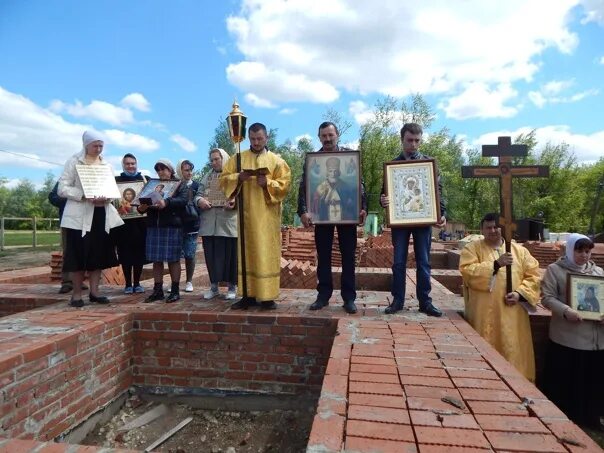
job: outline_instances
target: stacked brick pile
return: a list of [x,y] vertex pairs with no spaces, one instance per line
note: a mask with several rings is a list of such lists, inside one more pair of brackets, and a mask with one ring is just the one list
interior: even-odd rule
[[314,235],[312,231],[307,231],[296,229],[288,229],[281,234],[287,238],[284,242],[287,248],[282,249],[282,257],[288,260],[308,261],[314,265],[316,262],[316,254],[314,240]]
[[[554,262],[565,253],[565,243],[557,242],[552,243],[548,242],[529,241],[522,244],[524,245],[539,262],[541,268],[545,268],[550,264]],[[592,251],[592,259],[598,266],[603,267],[604,265],[604,243],[596,243],[594,248]]]
[[[113,268],[103,270],[101,277],[101,284],[116,285],[123,286],[125,283],[125,279],[121,267],[118,266]],[[51,281],[61,281],[62,277],[62,269],[63,259],[62,252],[52,252],[50,264],[51,270]]]
[[[316,265],[316,249],[313,228],[301,228],[291,229],[282,229],[282,257],[288,260],[306,262]],[[334,239],[332,249],[332,267],[341,267],[342,260],[339,250],[339,244],[337,230],[334,234]],[[364,245],[363,232],[360,227],[357,231],[357,235],[360,239],[358,240],[355,260],[358,265],[361,254],[361,247]]]
[[545,268],[550,264],[556,261],[564,252],[564,244],[557,242],[553,243],[549,242],[529,241],[523,243],[523,246],[528,249],[533,257],[538,260],[541,268]]
[[308,261],[292,260],[281,258],[280,288],[315,289],[317,280],[316,273],[316,267]]
[[51,266],[51,280],[56,281],[61,281],[62,256],[62,252],[52,252],[51,255],[50,268]]
[[[359,265],[361,267],[391,268],[393,263],[393,249],[390,229],[385,229],[379,236],[370,236],[365,242],[364,246],[361,251]],[[413,252],[411,252],[408,257],[408,261],[415,265],[415,260]]]

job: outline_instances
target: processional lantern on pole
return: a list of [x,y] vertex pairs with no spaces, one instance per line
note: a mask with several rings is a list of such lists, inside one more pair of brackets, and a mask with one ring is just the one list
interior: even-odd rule
[[[236,168],[238,175],[241,171],[241,154],[240,143],[245,140],[247,117],[239,109],[239,105],[235,99],[232,105],[232,109],[226,119],[231,139],[236,145]],[[239,230],[238,232],[240,243],[239,255],[241,259],[240,264],[242,279],[242,296],[247,299],[247,282],[246,267],[244,219],[244,201],[243,188],[239,187],[237,191],[238,221]]]
[[239,109],[239,105],[235,99],[232,106],[232,110],[226,119],[229,130],[230,136],[233,142],[237,144],[237,152],[240,152],[240,143],[245,140],[246,130],[246,125],[247,117]]

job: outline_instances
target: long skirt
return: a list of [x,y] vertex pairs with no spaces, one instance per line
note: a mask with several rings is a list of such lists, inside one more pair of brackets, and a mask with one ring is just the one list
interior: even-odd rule
[[570,419],[579,424],[587,426],[599,426],[599,416],[604,415],[604,393],[602,386],[604,371],[604,350],[580,350],[571,348],[549,341],[544,380],[544,392]]
[[179,261],[181,256],[183,236],[182,235],[182,228],[178,227],[148,227],[146,239],[146,259],[152,262],[172,262]]
[[211,283],[227,282],[236,285],[237,283],[237,237],[207,236],[202,236],[204,255]]
[[65,228],[65,244],[63,262],[63,272],[91,271],[109,268],[117,266],[118,264],[114,246],[109,234],[105,233],[105,207],[95,207],[90,231],[86,235],[82,237],[80,230]]
[[117,249],[118,257],[120,264],[130,266],[143,265],[147,263],[146,256],[146,232],[147,230],[146,219],[142,218],[137,218],[133,219],[128,219],[124,221],[124,225],[111,230],[111,234],[114,239]]

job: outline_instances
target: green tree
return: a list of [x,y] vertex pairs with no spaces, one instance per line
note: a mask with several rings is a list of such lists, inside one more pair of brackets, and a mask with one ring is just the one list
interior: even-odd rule
[[[43,183],[42,187],[37,191],[36,198],[36,202],[40,208],[41,216],[45,218],[58,218],[58,208],[50,204],[48,200],[48,196],[54,187],[56,180],[54,175],[52,172],[48,172]],[[47,223],[42,224],[47,227],[48,223]]]
[[[322,115],[322,119],[325,121],[331,122],[336,125],[340,138],[344,136],[352,126],[351,122],[343,117],[338,111],[332,108],[328,108],[324,114]],[[317,127],[317,134],[318,132],[318,125]]]
[[297,204],[299,187],[306,153],[313,151],[312,142],[307,138],[301,138],[295,147],[289,140],[278,147],[277,151],[286,162],[290,168],[292,177],[291,182],[291,188],[289,193],[283,203],[282,219],[282,223],[286,225],[293,225],[297,210]]

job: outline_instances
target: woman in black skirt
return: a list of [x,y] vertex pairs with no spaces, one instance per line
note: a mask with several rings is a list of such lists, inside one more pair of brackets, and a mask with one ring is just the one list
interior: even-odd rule
[[[140,293],[144,293],[144,289],[140,284],[140,280],[143,267],[146,262],[145,250],[147,225],[146,224],[146,219],[140,217],[136,218],[127,218],[124,225],[114,230],[119,262],[121,265],[125,279],[124,294]],[[137,158],[132,154],[129,153],[123,156],[122,163],[123,172],[115,180],[119,182],[142,181],[147,181],[144,177],[137,169]]]
[[67,200],[60,226],[66,229],[66,244],[63,259],[63,272],[72,272],[73,290],[70,306],[81,307],[85,304],[82,299],[82,283],[85,272],[89,273],[90,288],[89,301],[104,304],[109,303],[108,297],[99,295],[99,283],[102,269],[117,266],[117,260],[109,233],[111,229],[120,226],[123,222],[109,199],[103,197],[85,198],[84,191],[76,170],[76,165],[111,165],[101,157],[104,144],[102,137],[94,131],[86,131],[83,135],[83,149],[67,161],[59,181],[58,194]]
[[[171,279],[171,290],[166,299],[167,304],[180,300],[179,285],[181,270],[180,261],[183,241],[182,228],[182,218],[187,201],[187,187],[181,183],[172,196],[165,198],[161,198],[153,204],[142,204],[137,208],[140,213],[147,213],[146,259],[153,262],[154,287],[152,294],[146,298],[144,302],[151,302],[164,299],[163,284],[163,263],[167,261]],[[159,159],[154,167],[159,179],[167,181],[175,178],[175,173],[173,165],[168,159]]]
[[211,170],[203,176],[195,200],[198,207],[202,210],[199,234],[202,238],[205,259],[210,281],[210,288],[203,293],[204,299],[210,299],[219,296],[219,282],[228,282],[227,293],[223,296],[228,300],[236,299],[237,287],[237,214],[233,203],[228,203],[218,186],[218,181],[222,172],[223,165],[228,161],[229,156],[222,148],[213,148],[209,155]]
[[549,266],[542,281],[543,304],[552,311],[549,332],[550,339],[545,370],[544,392],[567,416],[578,424],[602,430],[600,417],[604,415],[604,391],[602,387],[604,376],[604,319],[592,320],[582,319],[579,311],[571,308],[567,300],[567,277],[569,273],[590,276],[604,277],[604,271],[590,260],[594,244],[587,236],[574,233],[567,239],[565,256]]

